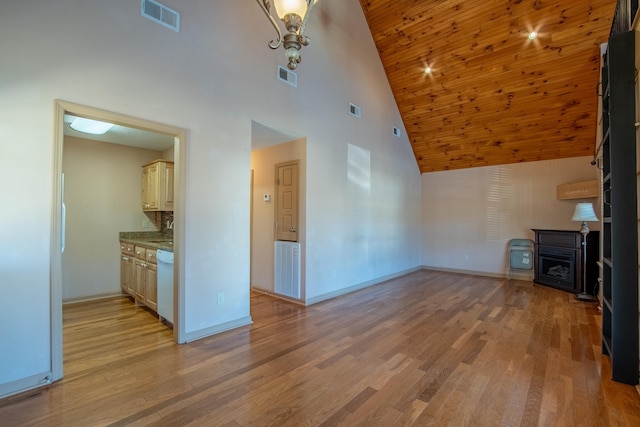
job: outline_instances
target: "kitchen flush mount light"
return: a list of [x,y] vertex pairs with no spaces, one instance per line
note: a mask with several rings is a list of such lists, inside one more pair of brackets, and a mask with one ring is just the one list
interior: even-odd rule
[[76,117],[70,124],[71,128],[77,131],[85,133],[100,135],[105,133],[114,126],[113,124],[79,117]]
[[276,40],[271,40],[267,45],[272,49],[276,49],[282,46],[285,50],[285,55],[288,60],[287,68],[294,70],[301,61],[300,48],[309,44],[310,39],[304,35],[305,26],[312,8],[318,0],[273,0],[273,5],[278,18],[283,22],[288,33],[283,36],[282,32],[271,12],[272,0],[256,0],[267,16],[276,31],[278,36]]

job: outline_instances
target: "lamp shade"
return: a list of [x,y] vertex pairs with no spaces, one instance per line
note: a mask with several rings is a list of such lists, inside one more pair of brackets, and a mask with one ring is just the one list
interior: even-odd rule
[[594,211],[592,203],[582,202],[576,204],[575,210],[571,221],[575,221],[582,222],[580,221],[594,222],[599,221]]
[[281,20],[288,14],[292,13],[297,15],[302,18],[305,16],[307,9],[307,2],[304,0],[274,0],[274,6],[277,13]]

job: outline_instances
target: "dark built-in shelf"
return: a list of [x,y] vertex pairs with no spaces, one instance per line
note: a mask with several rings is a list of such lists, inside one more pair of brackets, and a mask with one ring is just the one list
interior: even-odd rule
[[610,37],[602,69],[603,116],[608,116],[608,120],[603,120],[602,164],[603,172],[603,187],[602,268],[603,315],[602,320],[602,352],[610,357],[613,380],[634,385],[639,383],[638,273],[638,232],[636,151],[634,65],[635,52],[633,32],[625,31]]

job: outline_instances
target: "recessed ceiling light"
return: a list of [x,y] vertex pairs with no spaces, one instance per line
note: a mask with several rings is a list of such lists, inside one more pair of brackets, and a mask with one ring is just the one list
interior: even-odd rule
[[536,33],[538,32],[532,31],[533,32],[529,33],[528,37],[531,41],[532,40],[536,39],[538,34]]
[[113,124],[79,117],[76,117],[70,124],[71,128],[77,131],[85,133],[100,135],[105,133],[114,126]]
[[425,74],[431,74],[432,72],[431,66],[430,68],[428,65],[425,69]]

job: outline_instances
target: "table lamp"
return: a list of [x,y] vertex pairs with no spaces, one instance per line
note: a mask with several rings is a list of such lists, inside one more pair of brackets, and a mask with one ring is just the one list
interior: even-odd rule
[[594,302],[598,301],[596,297],[588,293],[587,294],[586,285],[587,280],[586,276],[587,242],[587,235],[590,231],[586,222],[595,222],[599,221],[594,211],[592,203],[585,202],[581,202],[576,204],[575,210],[571,221],[576,221],[581,222],[581,227],[580,232],[582,235],[582,292],[575,295],[576,299],[583,301]]

